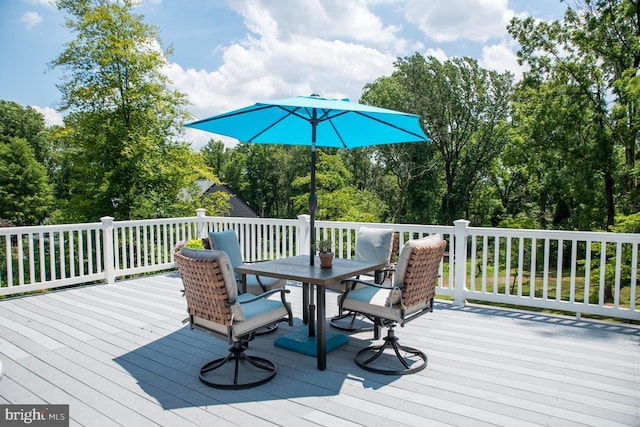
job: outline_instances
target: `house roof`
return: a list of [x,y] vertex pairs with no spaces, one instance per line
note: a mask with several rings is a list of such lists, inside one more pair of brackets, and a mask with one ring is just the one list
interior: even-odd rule
[[230,195],[231,210],[226,216],[235,217],[259,218],[258,212],[253,209],[248,203],[241,198],[232,190],[227,185],[217,184],[211,181],[198,180],[197,182],[203,189],[203,194],[211,194],[220,191],[224,192]]

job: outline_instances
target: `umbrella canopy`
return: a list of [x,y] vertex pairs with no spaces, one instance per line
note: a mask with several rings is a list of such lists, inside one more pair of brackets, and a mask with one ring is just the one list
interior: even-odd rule
[[[235,138],[247,143],[298,145],[307,145],[311,147],[311,178],[309,204],[311,220],[311,245],[315,242],[314,220],[317,203],[315,192],[315,172],[316,146],[342,148],[354,148],[374,145],[410,142],[424,142],[429,141],[420,126],[418,116],[400,112],[351,102],[347,99],[331,99],[314,95],[307,97],[302,96],[267,102],[259,102],[254,105],[185,124],[185,126]],[[311,248],[310,265],[314,264],[314,250]]]

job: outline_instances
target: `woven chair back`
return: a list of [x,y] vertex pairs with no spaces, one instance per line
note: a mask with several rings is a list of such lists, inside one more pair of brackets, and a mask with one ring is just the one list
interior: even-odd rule
[[175,253],[175,260],[183,280],[188,313],[193,316],[199,317],[226,326],[231,326],[232,312],[227,291],[220,266],[217,261],[207,260],[198,260],[186,257],[179,253]]
[[431,245],[417,247],[413,248],[407,264],[407,268],[404,278],[404,288],[402,294],[402,300],[405,306],[409,307],[432,300],[435,295],[440,263],[442,259],[447,243],[445,240],[441,240]]

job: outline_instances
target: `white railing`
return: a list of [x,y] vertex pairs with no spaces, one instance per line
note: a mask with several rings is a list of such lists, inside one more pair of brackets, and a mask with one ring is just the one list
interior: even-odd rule
[[[378,227],[391,227],[398,233],[400,248],[408,240],[439,232],[449,243],[438,283],[438,296],[452,299],[456,305],[464,305],[467,300],[484,301],[571,312],[640,320],[640,312],[635,303],[637,296],[640,234],[509,229],[469,227],[467,221],[459,220],[452,226],[355,223],[351,222],[315,221],[316,236],[331,238],[337,257],[350,258],[354,253],[356,232],[361,226]],[[107,216],[99,223],[7,228],[0,228],[0,295],[11,295],[84,283],[101,282],[112,283],[118,278],[176,268],[173,254],[176,242],[206,237],[209,231],[234,229],[238,234],[244,259],[248,261],[278,258],[309,253],[309,218],[305,215],[293,220],[208,217],[199,209],[195,217],[132,221],[115,221]]]

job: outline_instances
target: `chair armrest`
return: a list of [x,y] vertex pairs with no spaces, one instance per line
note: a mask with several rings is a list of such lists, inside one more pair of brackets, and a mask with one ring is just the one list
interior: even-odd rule
[[243,304],[252,302],[262,298],[265,298],[273,294],[280,293],[284,302],[284,294],[286,293],[290,293],[290,289],[280,288],[278,289],[274,289],[255,296],[251,298],[241,301],[240,300],[240,304]]
[[[377,284],[372,282],[364,281],[359,279],[349,278],[351,279],[346,279],[341,281],[340,284],[345,284],[346,292],[348,292],[354,288],[357,284],[362,284],[368,286],[384,289],[392,289],[392,287],[390,286],[386,286],[382,284]],[[351,286],[348,285],[351,284]]]

